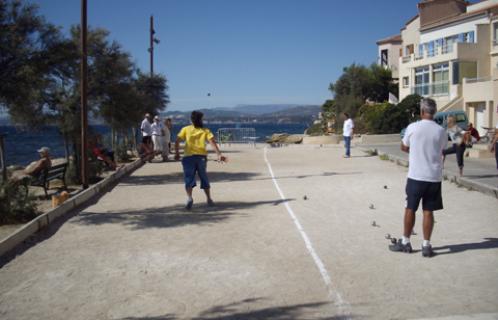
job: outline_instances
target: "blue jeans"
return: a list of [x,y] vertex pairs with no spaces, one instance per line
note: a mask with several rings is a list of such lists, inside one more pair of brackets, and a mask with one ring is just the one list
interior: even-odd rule
[[495,145],[495,156],[497,168],[498,170],[498,142],[496,142]]
[[350,156],[351,138],[350,136],[343,136],[344,140],[344,143],[346,151],[345,155],[348,156]]
[[199,155],[193,155],[182,158],[182,163],[184,174],[185,188],[192,188],[196,186],[196,174],[198,175],[201,181],[201,189],[209,189],[210,187],[206,169],[207,167],[207,157]]

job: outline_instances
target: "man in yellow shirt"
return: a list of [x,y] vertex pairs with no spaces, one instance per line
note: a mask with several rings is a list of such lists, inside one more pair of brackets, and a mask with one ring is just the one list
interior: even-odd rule
[[204,128],[202,120],[204,114],[198,111],[192,111],[191,118],[192,125],[187,126],[182,128],[178,134],[175,144],[176,155],[175,160],[180,160],[179,147],[180,141],[185,141],[184,155],[182,162],[186,192],[188,197],[186,207],[187,211],[191,209],[193,204],[192,191],[196,184],[196,172],[201,181],[201,189],[203,189],[207,198],[207,202],[209,206],[215,206],[210,194],[210,186],[207,174],[207,154],[206,143],[209,142],[218,155],[218,161],[224,162],[228,159],[222,155],[212,133],[208,128]]

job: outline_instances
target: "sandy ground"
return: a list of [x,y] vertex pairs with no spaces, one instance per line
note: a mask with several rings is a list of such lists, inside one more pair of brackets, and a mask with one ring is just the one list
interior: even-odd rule
[[[194,209],[188,213],[183,208],[185,199],[179,162],[147,164],[106,194],[96,203],[76,213],[61,225],[54,225],[31,246],[3,265],[0,271],[0,319],[364,319],[403,319],[482,314],[493,319],[498,318],[498,200],[445,182],[443,187],[445,210],[437,214],[433,245],[439,254],[431,259],[422,258],[420,252],[409,255],[387,251],[386,232],[398,236],[401,230],[406,169],[356,151],[352,159],[343,159],[341,147],[298,146],[268,149],[267,155],[282,194],[277,191],[264,159],[264,149],[260,147],[228,147],[229,164],[208,163],[216,208],[207,208],[202,192],[196,189]],[[419,220],[411,243],[418,249],[422,240]]]

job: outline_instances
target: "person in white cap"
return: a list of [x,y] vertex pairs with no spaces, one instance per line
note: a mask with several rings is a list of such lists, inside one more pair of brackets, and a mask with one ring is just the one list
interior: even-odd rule
[[52,164],[50,157],[50,149],[47,147],[43,147],[36,151],[40,154],[40,159],[29,164],[24,170],[20,170],[13,172],[11,180],[15,181],[20,180],[28,176],[35,177],[40,174],[44,170],[50,168]]
[[156,115],[151,126],[152,138],[154,149],[154,154],[155,156],[162,153],[163,147],[163,126],[161,122],[159,116]]

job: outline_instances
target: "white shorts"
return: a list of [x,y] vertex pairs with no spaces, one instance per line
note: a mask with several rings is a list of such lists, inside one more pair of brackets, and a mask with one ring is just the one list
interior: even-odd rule
[[153,134],[152,139],[154,147],[154,151],[162,151],[163,149],[163,147],[162,136],[154,135]]

